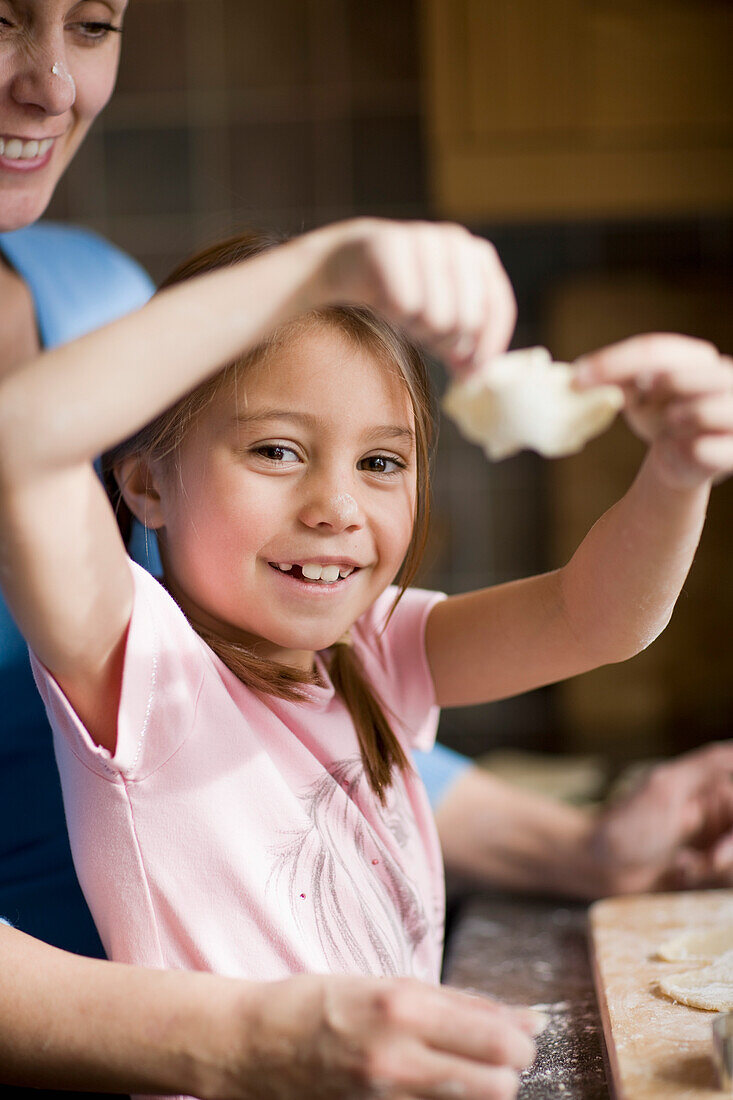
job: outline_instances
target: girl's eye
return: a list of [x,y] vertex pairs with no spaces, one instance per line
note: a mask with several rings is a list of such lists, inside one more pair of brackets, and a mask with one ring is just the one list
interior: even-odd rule
[[268,444],[259,446],[254,449],[254,453],[275,464],[283,464],[287,462],[298,461],[298,456],[293,449],[277,444]]
[[96,43],[104,41],[112,34],[121,34],[123,29],[108,22],[98,21],[87,21],[74,24],[73,27],[78,33],[80,37],[90,43]]
[[358,468],[374,474],[387,475],[392,475],[405,468],[405,463],[399,458],[382,454],[377,454],[366,457],[359,462]]

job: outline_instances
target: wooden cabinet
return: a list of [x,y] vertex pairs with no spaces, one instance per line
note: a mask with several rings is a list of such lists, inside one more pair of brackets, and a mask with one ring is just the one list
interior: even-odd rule
[[427,134],[435,213],[470,221],[684,213],[730,209],[733,204],[733,5],[727,0],[421,0]]

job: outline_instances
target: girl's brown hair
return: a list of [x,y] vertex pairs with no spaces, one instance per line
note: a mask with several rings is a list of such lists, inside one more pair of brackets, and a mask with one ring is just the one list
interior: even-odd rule
[[[115,471],[120,461],[136,453],[152,459],[174,461],[179,447],[193,423],[231,377],[266,356],[268,350],[286,338],[299,323],[331,325],[377,357],[381,363],[397,371],[406,386],[413,408],[416,437],[417,501],[411,540],[398,577],[400,589],[393,609],[417,573],[427,539],[430,496],[430,460],[435,434],[434,406],[426,364],[417,348],[396,328],[364,307],[336,306],[316,310],[274,334],[263,344],[203,383],[138,432],[106,453],[102,460],[103,477],[126,545],[130,540],[133,518],[127,507]],[[410,764],[386,716],[384,707],[369,684],[353,647],[346,640],[337,642],[331,649],[329,672],[334,688],[344,701],[353,720],[368,781],[383,804],[394,766],[409,771]],[[240,681],[259,692],[289,699],[303,698],[307,684],[315,682],[300,670],[264,659],[240,643],[227,640],[191,619],[191,625]],[[248,232],[209,247],[177,267],[162,284],[160,290],[208,271],[226,267],[263,253],[281,242],[276,239]]]

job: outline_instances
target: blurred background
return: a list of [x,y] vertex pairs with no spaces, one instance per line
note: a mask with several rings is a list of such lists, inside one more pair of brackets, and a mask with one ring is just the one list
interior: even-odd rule
[[[704,336],[733,352],[733,6],[726,0],[249,0],[130,0],[118,92],[60,187],[48,216],[91,226],[137,257],[157,279],[198,246],[248,226],[295,232],[355,214],[458,219],[494,241],[516,287],[520,312],[514,347],[543,343],[561,360],[638,331],[673,330]],[[441,739],[471,755],[506,746],[534,751],[608,755],[620,762],[681,750],[730,733],[733,708],[733,590],[729,566],[733,483],[716,490],[702,547],[670,627],[651,648],[635,659],[514,700],[444,714]],[[643,450],[621,423],[579,455],[547,463],[528,453],[492,466],[443,422],[436,471],[433,531],[422,583],[454,593],[562,565],[590,525],[628,486]]]

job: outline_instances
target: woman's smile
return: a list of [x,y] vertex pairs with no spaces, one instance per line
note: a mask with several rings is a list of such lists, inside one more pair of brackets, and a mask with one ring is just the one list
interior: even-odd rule
[[0,230],[13,230],[36,220],[43,212],[60,177],[75,154],[93,122],[110,97],[116,77],[121,31],[127,0],[26,0],[21,4],[1,0],[0,5],[0,199]]
[[56,139],[51,137],[45,138],[27,138],[7,136],[0,136],[0,166],[7,171],[26,172],[34,171],[45,167],[50,161]]

